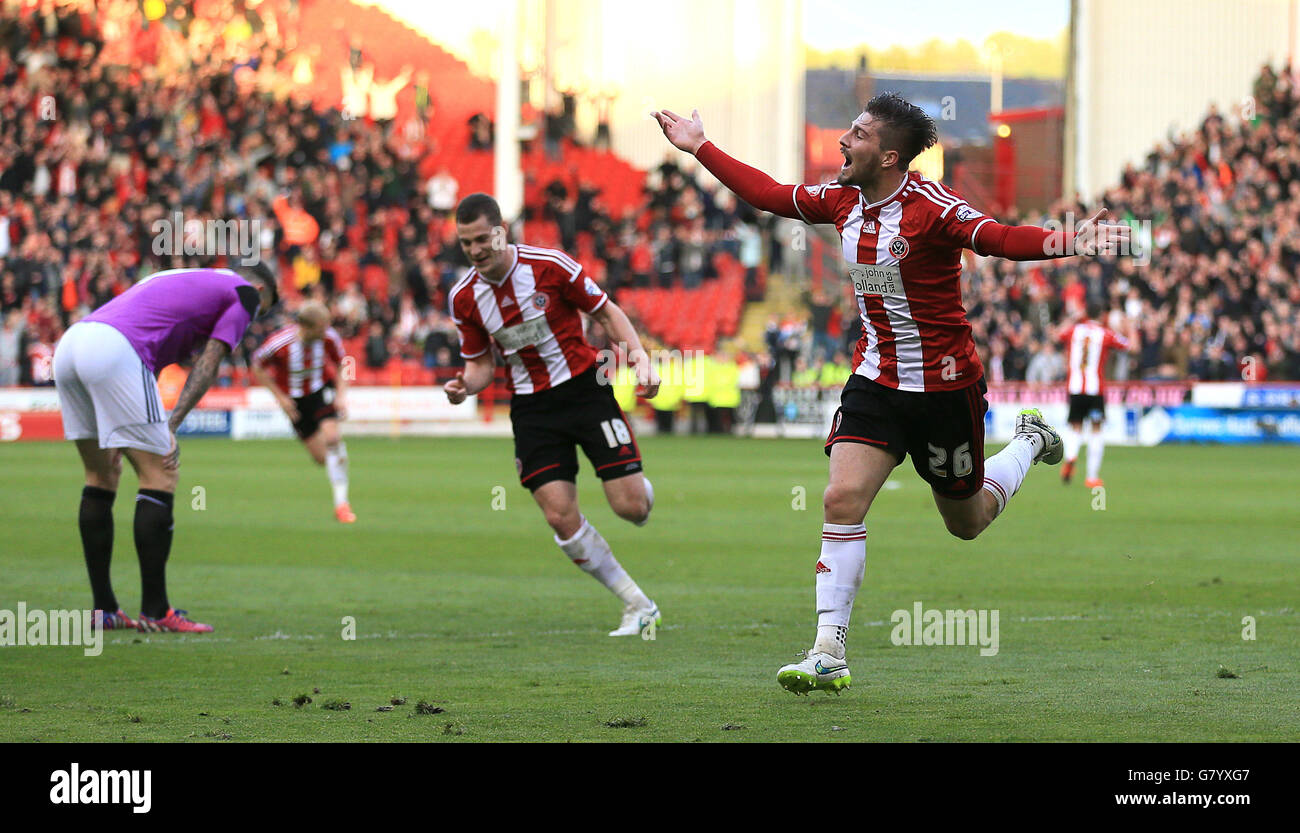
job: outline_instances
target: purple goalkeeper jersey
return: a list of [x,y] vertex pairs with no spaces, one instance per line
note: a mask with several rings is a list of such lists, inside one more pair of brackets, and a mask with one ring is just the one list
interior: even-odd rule
[[146,365],[156,374],[165,366],[187,359],[210,338],[218,339],[233,350],[241,340],[257,308],[258,291],[235,272],[227,269],[186,268],[161,271],[145,278],[83,319],[108,324],[123,334]]

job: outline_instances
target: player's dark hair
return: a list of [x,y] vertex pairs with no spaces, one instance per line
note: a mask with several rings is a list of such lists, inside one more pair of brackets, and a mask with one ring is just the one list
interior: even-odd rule
[[279,300],[277,281],[274,275],[266,265],[260,261],[251,265],[242,265],[235,267],[234,271],[243,277],[252,284],[263,284],[270,290],[271,300],[268,310],[276,305]]
[[1095,299],[1088,299],[1085,303],[1085,314],[1087,318],[1094,320],[1099,320],[1103,315],[1106,310],[1102,302]]
[[484,193],[476,193],[467,196],[461,200],[456,209],[456,222],[464,226],[474,222],[481,217],[485,217],[491,227],[503,225],[502,215],[498,202],[491,196]]
[[919,107],[907,101],[895,92],[885,92],[872,97],[864,109],[876,121],[880,122],[884,128],[881,132],[881,150],[895,150],[899,155],[899,169],[906,170],[914,158],[937,142],[937,129],[933,120]]

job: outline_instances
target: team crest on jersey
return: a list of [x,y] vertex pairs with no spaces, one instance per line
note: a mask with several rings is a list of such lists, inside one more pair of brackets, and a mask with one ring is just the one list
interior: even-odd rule
[[549,303],[549,298],[545,293],[539,292],[531,297],[531,302],[534,307],[539,310],[545,310]]
[[900,260],[906,257],[910,250],[909,242],[904,237],[898,236],[892,239],[889,244],[889,251],[892,256]]

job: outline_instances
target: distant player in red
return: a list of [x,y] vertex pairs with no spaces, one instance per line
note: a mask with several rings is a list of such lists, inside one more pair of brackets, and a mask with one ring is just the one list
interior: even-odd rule
[[[777,681],[790,692],[839,691],[851,683],[844,647],[852,606],[864,576],[866,551],[865,515],[890,472],[909,454],[917,473],[931,485],[934,499],[950,533],[972,540],[998,516],[1035,462],[1058,463],[1062,455],[1060,438],[1035,409],[1020,412],[1015,438],[1000,453],[983,460],[986,383],[961,300],[961,250],[1021,260],[1042,259],[1074,253],[1075,234],[1001,225],[973,208],[955,192],[907,168],[914,158],[937,141],[936,124],[919,108],[889,92],[872,99],[839,140],[845,161],[834,184],[786,186],[730,157],[706,139],[698,112],[687,119],[665,110],[654,114],[670,143],[694,156],[726,186],[755,208],[815,224],[834,224],[840,235],[848,279],[854,283],[863,331],[825,449],[830,458],[830,481],[825,493],[821,555],[816,565],[817,639],[804,661],[780,668]],[[1085,240],[1112,244],[1128,233],[1126,226],[1098,226],[1103,211],[1079,228]]]
[[306,302],[296,313],[295,322],[271,334],[251,358],[253,377],[271,391],[314,461],[326,468],[332,488],[336,519],[343,523],[353,523],[357,520],[348,502],[348,457],[339,422],[346,417],[347,379],[342,370],[345,358],[342,340],[331,326],[329,311],[320,302]]
[[1101,486],[1100,469],[1104,448],[1105,401],[1104,396],[1106,363],[1111,350],[1131,351],[1135,342],[1109,329],[1098,321],[1101,314],[1101,307],[1090,302],[1081,321],[1060,328],[1059,338],[1065,345],[1068,363],[1067,385],[1069,394],[1068,428],[1064,433],[1064,461],[1061,474],[1064,483],[1069,483],[1077,461],[1085,420],[1088,424],[1088,443],[1086,487],[1090,489]]
[[596,352],[583,337],[582,312],[599,322],[615,345],[622,345],[647,398],[655,396],[660,383],[627,316],[586,273],[582,266],[561,251],[510,243],[498,203],[486,194],[473,194],[460,201],[456,214],[458,240],[472,267],[450,292],[451,313],[459,332],[466,368],[444,387],[450,402],[457,405],[491,385],[497,358],[507,367],[517,471],[522,485],[529,488],[555,534],[556,543],[574,564],[594,577],[623,602],[623,620],[609,636],[632,636],[661,621],[659,609],[641,590],[615,558],[607,542],[582,515],[577,501],[578,445],[593,466],[615,514],[640,526],[647,521],[653,504],[653,489],[642,473],[641,455],[625,416],[614,397],[610,379],[598,373]]

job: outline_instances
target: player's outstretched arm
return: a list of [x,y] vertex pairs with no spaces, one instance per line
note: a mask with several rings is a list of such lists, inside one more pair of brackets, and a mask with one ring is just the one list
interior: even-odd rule
[[457,373],[456,377],[444,385],[444,390],[451,404],[458,405],[465,401],[469,396],[478,394],[492,383],[495,372],[495,364],[491,352],[467,360],[464,370]]
[[667,110],[652,113],[668,140],[677,148],[691,154],[725,186],[755,208],[792,219],[804,219],[795,208],[794,191],[797,186],[780,184],[766,174],[727,155],[706,139],[698,111],[694,110],[689,120]]
[[602,327],[610,337],[611,341],[623,347],[637,379],[640,395],[648,399],[653,398],[657,395],[661,382],[626,313],[612,301],[608,301],[591,315]]
[[1126,223],[1103,223],[1108,211],[1101,209],[1072,232],[1049,230],[1033,226],[1009,226],[993,222],[986,222],[979,226],[972,247],[978,254],[1001,257],[1018,261],[1051,259],[1078,255],[1091,256],[1102,254],[1115,254],[1125,251],[1132,231]]

